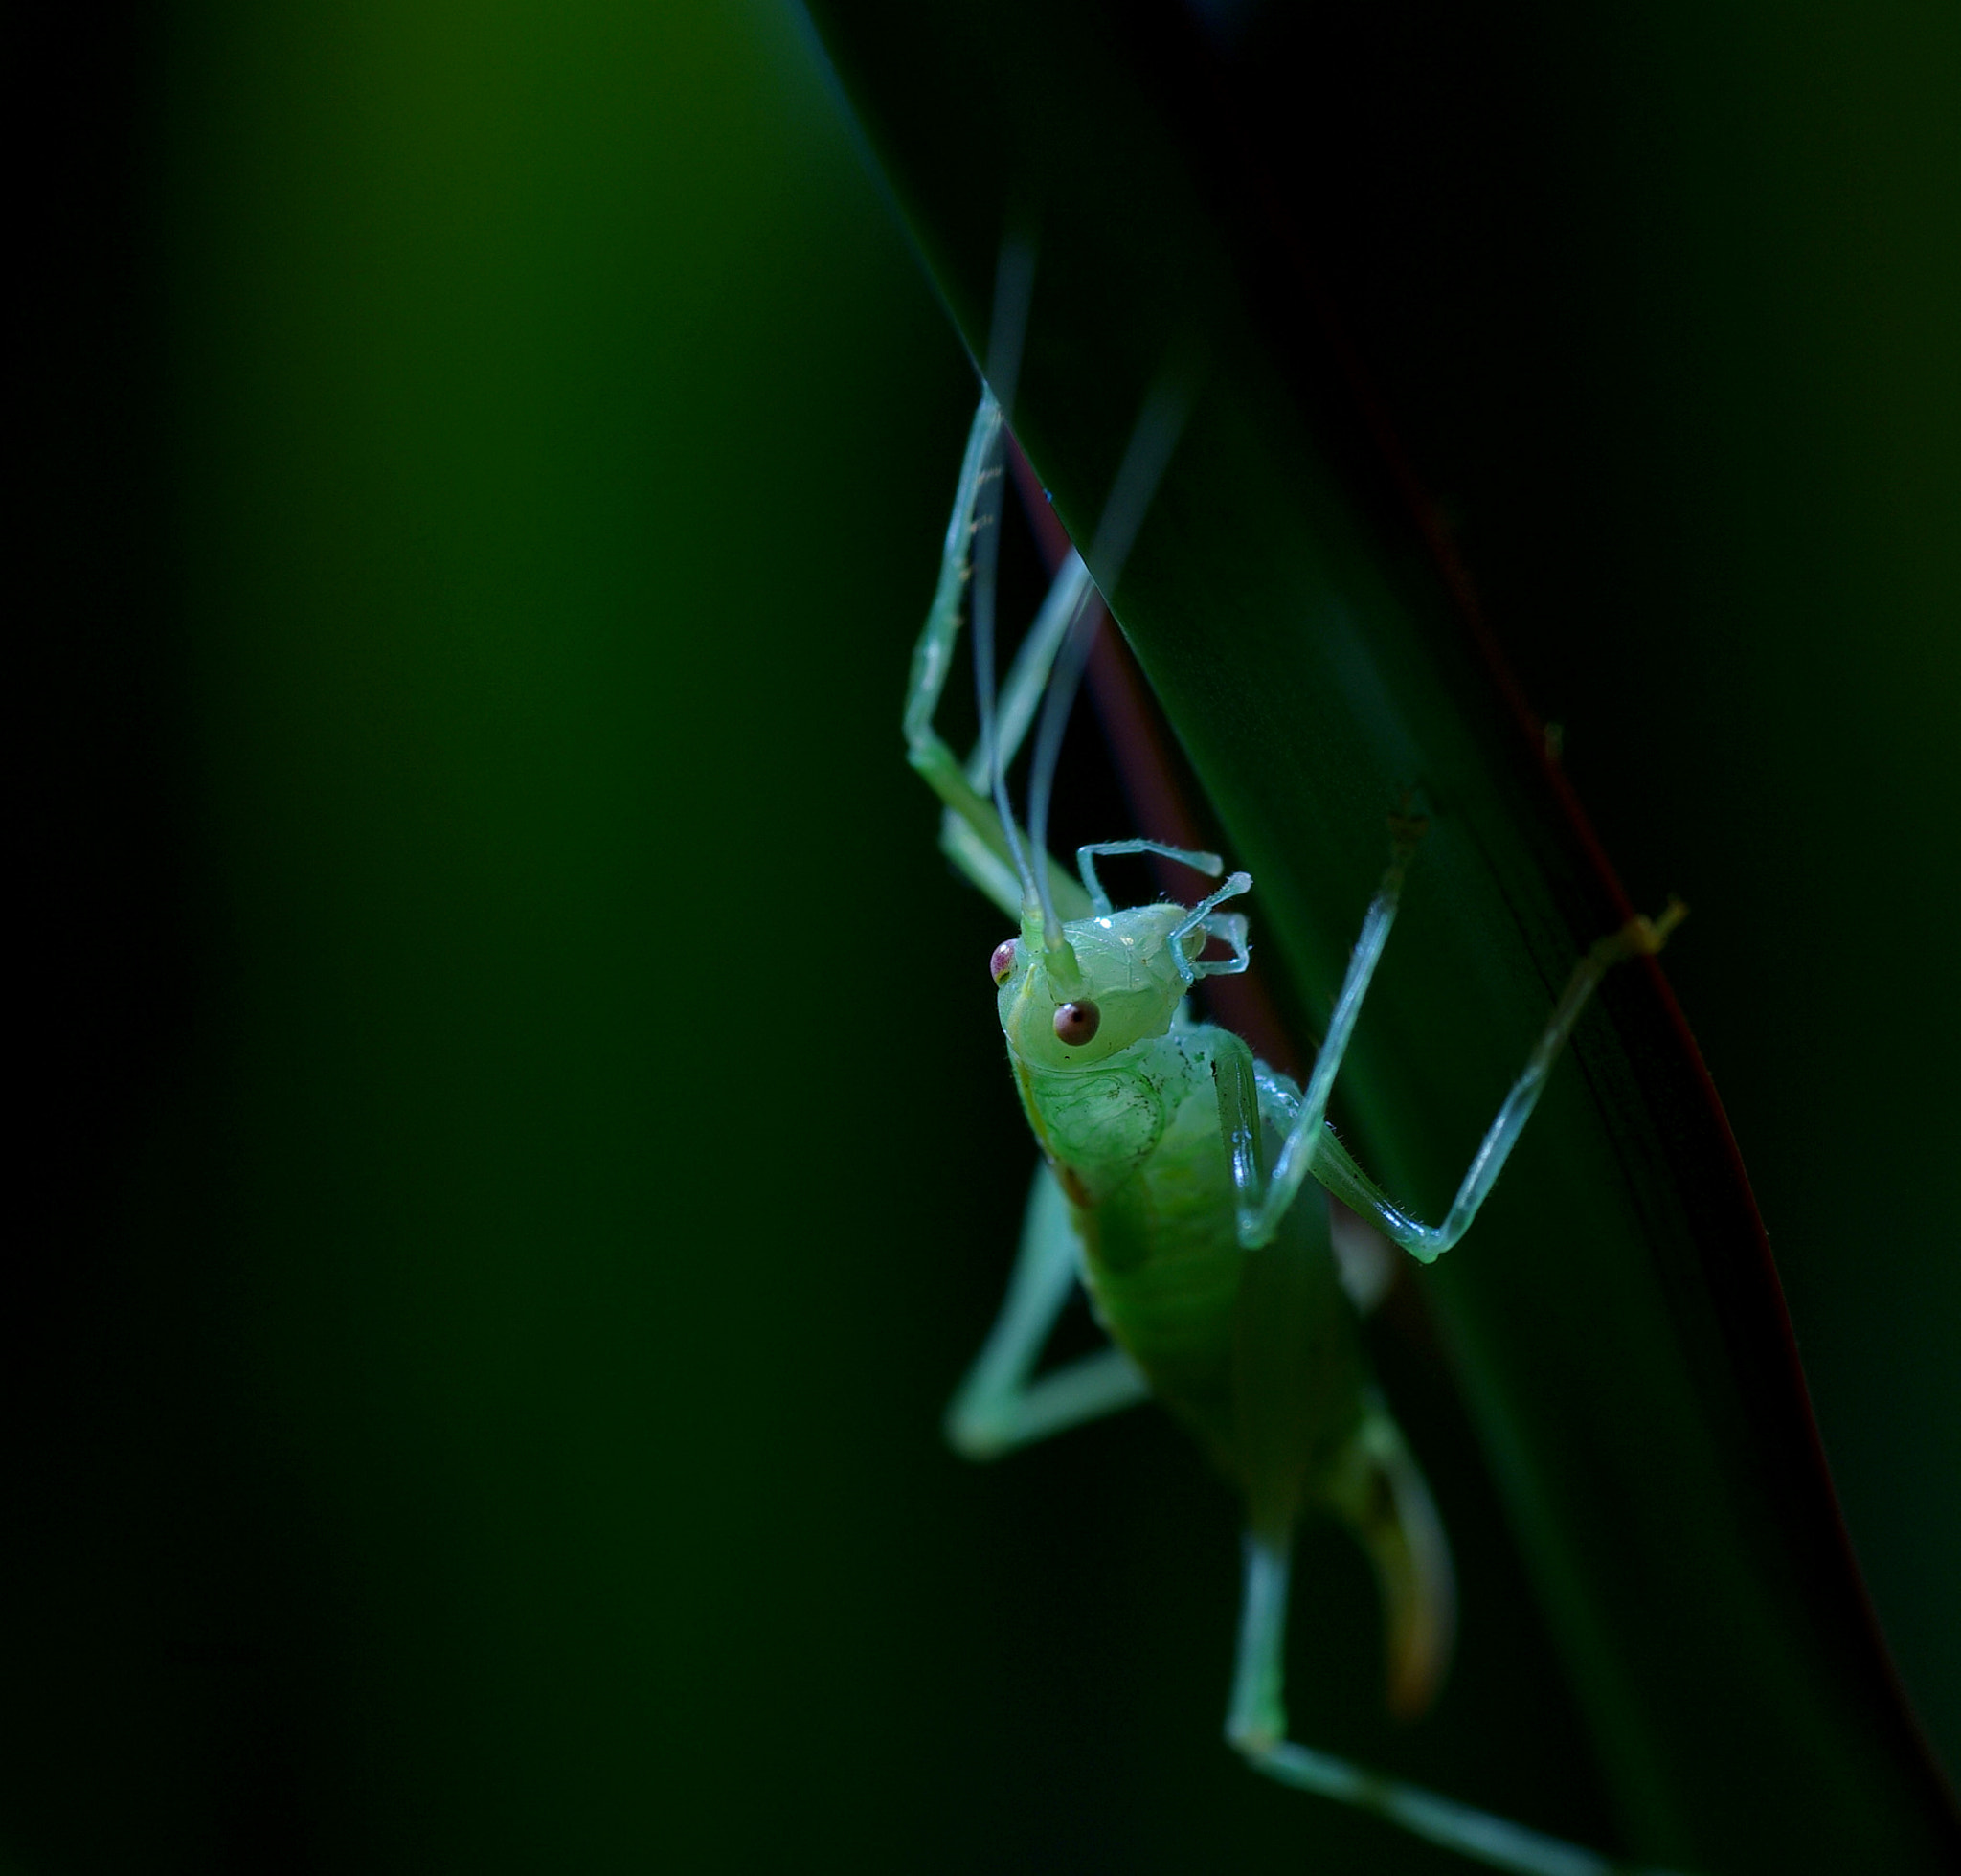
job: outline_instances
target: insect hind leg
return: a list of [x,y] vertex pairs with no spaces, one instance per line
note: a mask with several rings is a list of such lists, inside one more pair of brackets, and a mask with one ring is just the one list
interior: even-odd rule
[[1246,1538],[1243,1597],[1237,1661],[1225,1736],[1252,1768],[1277,1782],[1366,1811],[1385,1821],[1486,1866],[1524,1876],[1667,1876],[1662,1871],[1638,1868],[1287,1739],[1282,1667],[1291,1571],[1291,1537],[1274,1538],[1252,1531]]

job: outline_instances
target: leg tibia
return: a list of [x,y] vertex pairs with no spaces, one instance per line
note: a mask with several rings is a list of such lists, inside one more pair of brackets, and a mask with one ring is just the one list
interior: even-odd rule
[[1235,1748],[1255,1760],[1283,1742],[1286,1729],[1284,1703],[1284,1651],[1288,1595],[1291,1582],[1291,1547],[1284,1541],[1266,1540],[1249,1533],[1245,1541],[1241,1618],[1233,1684],[1227,1725],[1227,1738]]

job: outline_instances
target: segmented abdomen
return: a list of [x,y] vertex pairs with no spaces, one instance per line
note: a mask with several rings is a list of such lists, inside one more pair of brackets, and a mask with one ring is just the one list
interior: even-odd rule
[[1085,1279],[1103,1325],[1145,1373],[1159,1398],[1215,1440],[1229,1443],[1229,1393],[1234,1311],[1245,1255],[1236,1242],[1232,1192],[1214,1105],[1204,1097],[1182,1101],[1147,1161],[1100,1205],[1076,1209],[1075,1217],[1085,1249]]

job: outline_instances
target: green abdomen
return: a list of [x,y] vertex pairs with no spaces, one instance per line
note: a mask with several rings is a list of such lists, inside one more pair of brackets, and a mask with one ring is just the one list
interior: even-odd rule
[[1182,1101],[1149,1159],[1101,1204],[1076,1209],[1075,1219],[1085,1249],[1086,1281],[1104,1327],[1146,1374],[1157,1396],[1218,1445],[1230,1445],[1230,1383],[1235,1308],[1245,1261],[1233,1231],[1233,1196],[1213,1104],[1204,1100]]

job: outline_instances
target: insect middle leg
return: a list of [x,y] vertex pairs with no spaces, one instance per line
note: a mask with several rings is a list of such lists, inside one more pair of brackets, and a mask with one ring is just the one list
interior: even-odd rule
[[1269,1177],[1258,1163],[1260,1080],[1251,1052],[1241,1044],[1223,1052],[1217,1076],[1221,1119],[1238,1197],[1238,1232],[1248,1249],[1269,1242],[1310,1172],[1334,1195],[1373,1221],[1384,1234],[1427,1264],[1453,1247],[1469,1229],[1536,1107],[1553,1066],[1594,989],[1613,963],[1657,953],[1687,910],[1676,900],[1657,918],[1636,916],[1584,954],[1482,1141],[1441,1224],[1431,1226],[1409,1216],[1388,1200],[1326,1126],[1326,1111],[1339,1069],[1395,918],[1407,867],[1422,829],[1420,823],[1397,820],[1393,859],[1369,908],[1314,1069]]
[[1148,1396],[1148,1384],[1127,1356],[1114,1346],[1077,1360],[1035,1380],[1032,1369],[1077,1278],[1077,1246],[1064,1195],[1047,1165],[1038,1164],[1026,1213],[1020,1250],[1005,1300],[996,1324],[949,1408],[944,1427],[951,1445],[969,1458],[991,1458],[1139,1402]]

